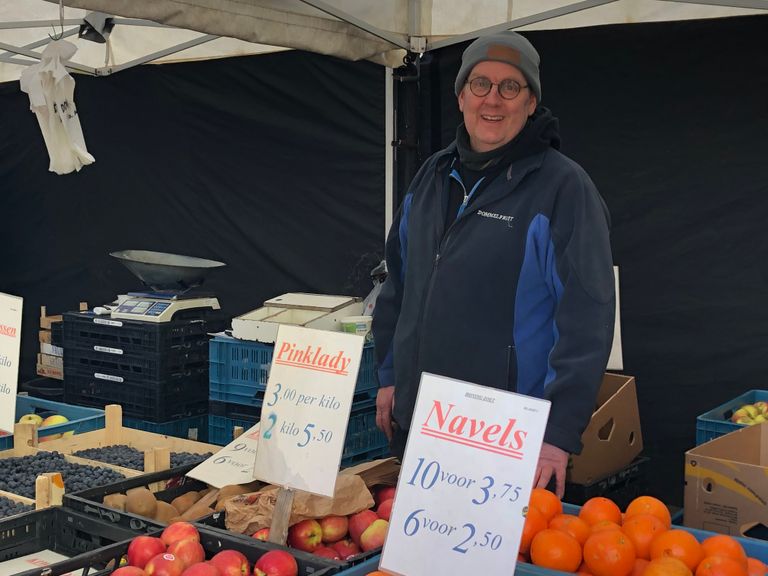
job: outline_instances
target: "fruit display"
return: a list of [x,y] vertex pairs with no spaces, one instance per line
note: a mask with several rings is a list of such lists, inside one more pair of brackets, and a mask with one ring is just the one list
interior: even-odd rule
[[[316,519],[306,519],[290,526],[287,538],[287,546],[330,559],[347,561],[363,553],[383,547],[389,525],[389,519],[395,490],[394,486],[381,486],[373,490],[374,502],[377,503],[374,509],[363,510],[347,516],[331,515]],[[251,537],[265,541],[269,535],[269,527],[254,532]]]
[[744,404],[732,413],[730,420],[734,423],[745,425],[753,425],[768,421],[768,402],[762,401],[758,401],[751,404]]
[[[125,445],[112,445],[101,447],[89,448],[73,452],[72,455],[79,457],[115,465],[140,471],[144,471],[144,453],[136,448]],[[171,452],[170,457],[170,462],[171,468],[202,462],[211,456],[212,452],[202,454],[186,452]]]
[[603,497],[592,497],[574,514],[563,513],[563,508],[554,494],[543,489],[537,488],[532,491],[523,531],[519,561],[528,562],[546,569],[574,573],[585,576],[766,576],[768,568],[760,559],[748,557],[739,540],[727,535],[713,534],[700,541],[689,531],[672,526],[670,512],[661,500],[647,495],[636,497],[623,511],[610,499]]
[[[67,417],[58,414],[50,415],[44,418],[41,415],[34,413],[24,414],[19,418],[18,423],[32,423],[36,428],[41,429],[51,426],[62,424],[69,422]],[[40,437],[38,442],[43,442],[65,437],[71,436],[75,433],[71,430],[60,434],[54,434]]]
[[2,496],[0,496],[0,518],[4,518],[10,516],[34,510],[34,506],[21,503]]
[[174,522],[166,527],[160,535],[144,535],[134,537],[128,546],[123,565],[112,572],[112,576],[251,576],[297,576],[299,572],[299,565],[295,557],[286,550],[276,549],[263,552],[252,563],[243,552],[233,549],[223,549],[207,555],[200,533],[193,524],[186,522]]
[[74,492],[88,488],[109,484],[125,478],[124,475],[110,468],[78,464],[67,461],[62,453],[54,452],[39,452],[33,455],[4,458],[0,459],[0,490],[8,492],[29,498],[35,498],[35,482],[38,475],[49,472],[60,472],[64,481],[66,491]]

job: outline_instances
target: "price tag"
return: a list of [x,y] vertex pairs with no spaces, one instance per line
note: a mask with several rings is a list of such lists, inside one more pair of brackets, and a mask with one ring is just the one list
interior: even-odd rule
[[258,445],[260,424],[258,423],[186,474],[188,476],[203,481],[217,488],[221,488],[227,485],[248,483],[253,481],[253,465]]
[[261,413],[262,437],[257,450],[254,477],[270,483],[326,496],[333,496],[363,347],[363,337],[351,334],[281,325],[278,330],[274,353]]
[[16,296],[0,293],[0,429],[12,432],[15,423],[16,395],[17,391],[23,299]]
[[438,574],[458,574],[509,575],[514,571],[524,520],[550,407],[548,401],[423,373],[380,566],[384,570],[400,575],[423,576]]

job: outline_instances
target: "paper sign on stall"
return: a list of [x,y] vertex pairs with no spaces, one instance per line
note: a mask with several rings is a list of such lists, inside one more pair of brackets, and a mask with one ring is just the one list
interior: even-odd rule
[[475,574],[508,576],[514,572],[527,507],[550,408],[549,401],[423,373],[380,565],[382,569],[397,575],[422,576],[441,574]]
[[227,485],[249,483],[253,481],[253,465],[259,438],[260,423],[257,423],[209,458],[187,473],[187,476],[197,479],[217,488],[221,488]]
[[363,337],[352,334],[280,325],[278,332],[261,415],[261,437],[256,456],[254,477],[273,484],[326,496],[333,496],[363,348]]
[[18,376],[23,301],[21,297],[0,293],[0,430],[12,432],[15,421],[15,411]]

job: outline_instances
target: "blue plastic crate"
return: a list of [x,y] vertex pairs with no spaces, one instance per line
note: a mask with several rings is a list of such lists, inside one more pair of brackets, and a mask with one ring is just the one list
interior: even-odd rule
[[[353,403],[348,424],[341,464],[346,465],[362,462],[387,455],[388,451],[388,442],[384,433],[376,427],[375,418],[375,399],[368,399]],[[259,421],[260,408],[247,408],[235,412],[232,408],[245,408],[240,405],[215,402],[211,402],[208,420],[209,427],[208,434],[208,442],[224,446],[233,440],[232,433],[234,427],[239,426],[247,430]]]
[[[68,422],[37,430],[39,438],[71,431],[75,433],[81,433],[103,428],[105,424],[105,414],[103,409],[91,408],[61,403],[29,396],[19,395],[16,399],[16,421],[25,414],[38,414],[43,418],[58,414],[67,418]],[[13,448],[13,434],[0,436],[0,450],[5,450]]]
[[[209,391],[211,400],[255,406],[261,402],[258,393],[265,391],[275,345],[221,336],[217,336],[209,342]],[[375,372],[375,357],[373,344],[369,343],[364,346],[354,394],[368,391],[372,393],[378,389],[378,383]]]
[[[159,423],[123,417],[123,425],[130,428],[170,436],[187,439],[191,439],[202,442],[207,442],[208,430],[208,414],[201,415]],[[190,438],[190,431],[193,431],[194,437]]]
[[696,430],[696,444],[699,445],[726,434],[744,427],[745,425],[731,422],[730,418],[733,412],[745,404],[752,404],[758,401],[768,401],[768,391],[762,390],[751,390],[697,417]]

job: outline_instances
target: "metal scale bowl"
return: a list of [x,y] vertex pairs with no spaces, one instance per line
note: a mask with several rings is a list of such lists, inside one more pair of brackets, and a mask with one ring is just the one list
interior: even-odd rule
[[111,312],[112,318],[159,322],[169,321],[178,311],[199,308],[220,309],[218,300],[210,295],[186,294],[192,289],[202,285],[210,270],[227,265],[222,262],[194,257],[160,252],[141,250],[124,250],[110,253],[112,257],[116,258],[149,288],[151,292],[130,293],[118,297],[117,306]]

